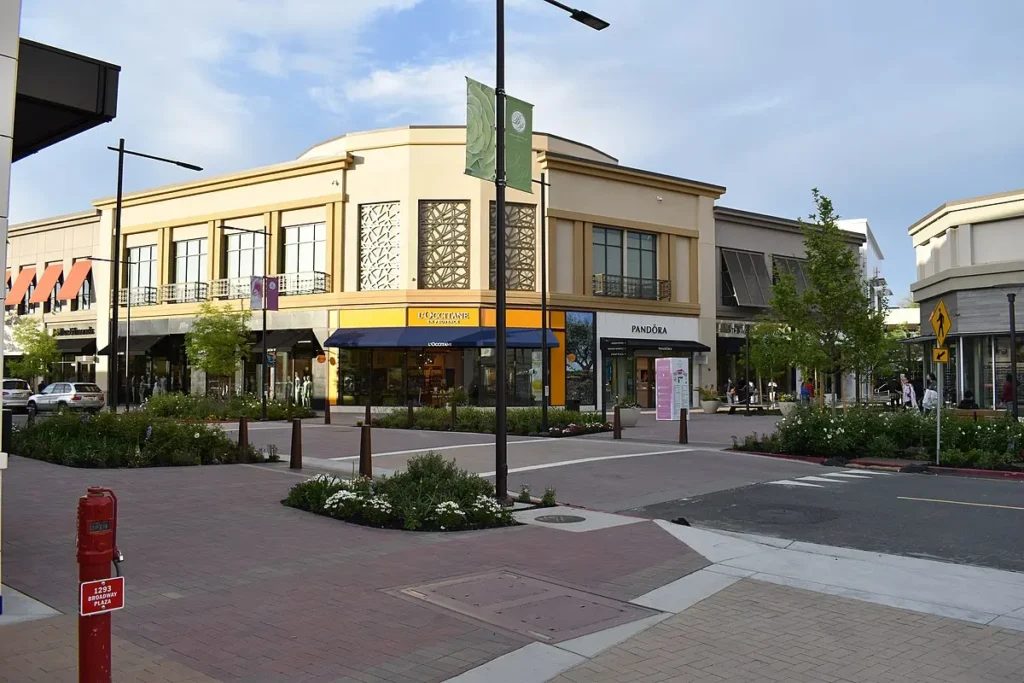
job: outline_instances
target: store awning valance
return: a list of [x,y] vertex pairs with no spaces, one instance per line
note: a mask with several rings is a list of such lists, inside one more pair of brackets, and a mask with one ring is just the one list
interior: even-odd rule
[[50,296],[59,281],[63,271],[63,265],[58,263],[47,266],[43,273],[29,302],[36,304],[45,302]]
[[56,340],[58,349],[62,354],[90,355],[96,352],[96,342],[94,338],[83,337],[81,338],[59,338]]
[[[382,328],[348,329],[337,329],[325,343],[326,347],[350,348],[398,347],[402,348],[457,347],[490,348],[496,345],[495,327],[384,327]],[[541,348],[542,334],[546,334],[547,347],[554,348],[559,346],[557,338],[551,330],[524,328],[507,328],[506,343],[508,348]]]
[[27,267],[21,269],[5,300],[5,306],[11,306],[18,305],[24,297],[35,277],[35,267]]
[[658,340],[623,338],[601,338],[600,345],[603,350],[625,349],[634,350],[651,350],[693,352],[709,352],[711,348],[699,342],[688,340]]
[[[266,332],[266,348],[283,350],[294,349],[313,349],[318,351],[322,349],[311,328],[303,329],[279,330],[270,330]],[[261,338],[251,346],[255,349],[263,349],[263,342]]]
[[[165,335],[132,335],[130,338],[130,355],[140,355],[146,352],[166,337]],[[125,349],[126,341],[125,337],[119,337],[118,342],[118,352],[123,354]],[[108,354],[109,345],[97,351],[97,355],[102,356]]]
[[91,270],[92,264],[92,260],[79,260],[74,263],[64,283],[58,292],[57,298],[61,301],[70,301],[75,299],[89,275]]

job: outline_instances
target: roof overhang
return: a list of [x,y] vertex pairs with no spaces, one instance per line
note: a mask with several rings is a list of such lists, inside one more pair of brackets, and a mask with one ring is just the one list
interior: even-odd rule
[[13,160],[16,161],[75,135],[112,120],[116,115],[116,108],[120,67],[87,57],[28,40],[20,39],[14,128]]

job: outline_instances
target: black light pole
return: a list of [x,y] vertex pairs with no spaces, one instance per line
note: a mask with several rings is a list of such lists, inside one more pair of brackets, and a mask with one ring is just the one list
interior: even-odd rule
[[542,362],[542,403],[541,432],[545,434],[548,430],[548,411],[550,399],[550,366],[547,340],[548,322],[547,291],[546,231],[546,189],[548,185],[545,173],[541,173],[540,180],[532,181],[540,185],[540,232],[541,246],[540,250],[541,258],[541,297],[542,329],[541,340]]
[[[131,309],[131,288],[129,287],[127,292],[126,301],[126,322],[125,367],[126,388],[125,397],[125,411],[129,412],[130,388],[130,347],[131,319],[130,315]],[[90,257],[90,260],[97,261],[106,262],[114,264],[114,260],[97,257]],[[125,259],[122,263],[127,266],[137,263]],[[113,341],[110,344],[116,343],[116,336]],[[116,403],[112,406],[116,411]]]
[[1016,293],[1012,292],[1007,293],[1009,307],[1010,350],[1010,357],[1012,381],[1012,400],[1011,413],[1015,419],[1018,417],[1018,397],[1017,364],[1016,331],[1015,304]]
[[[125,139],[121,138],[117,147],[107,147],[107,149],[118,153],[118,166],[116,199],[114,219],[113,242],[111,254],[112,270],[111,290],[112,294],[112,308],[110,324],[110,342],[108,346],[108,403],[115,412],[118,401],[118,380],[119,379],[117,349],[119,305],[121,234],[121,218],[123,194],[124,155],[136,156],[174,165],[194,171],[203,171],[202,167],[184,162],[125,149]],[[128,365],[128,358],[126,352],[126,365]],[[130,300],[130,289],[128,295]]]
[[256,235],[262,235],[264,242],[264,272],[262,276],[262,351],[261,374],[261,421],[267,421],[267,388],[269,381],[269,369],[267,357],[267,284],[269,265],[269,233],[266,228],[262,231],[223,225],[221,229],[229,229]]
[[[496,275],[495,279],[496,291],[496,354],[495,455],[496,459],[495,476],[496,497],[500,500],[508,500],[507,436],[506,359],[506,333],[505,228],[506,224],[505,205],[506,170],[505,157],[505,110],[504,0],[496,0],[496,173],[495,177],[496,199]],[[581,10],[575,9],[555,0],[544,0],[549,4],[568,12],[571,18],[596,30],[607,28],[609,23]]]
[[750,413],[750,361],[750,357],[751,353],[750,349],[751,341],[751,326],[749,323],[746,327],[746,333],[745,348],[746,358],[745,377],[744,379],[745,385],[744,389],[746,397],[746,416],[749,417]]

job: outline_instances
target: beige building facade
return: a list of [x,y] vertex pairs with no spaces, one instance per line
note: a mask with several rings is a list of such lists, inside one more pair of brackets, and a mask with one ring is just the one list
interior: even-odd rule
[[[465,175],[464,127],[405,127],[343,136],[311,148],[293,162],[129,194],[122,203],[123,258],[131,261],[117,289],[120,305],[119,354],[128,336],[129,378],[120,388],[134,402],[160,391],[259,391],[263,360],[268,362],[272,395],[323,405],[439,403],[452,391],[464,391],[472,404],[494,403],[494,185]],[[534,136],[534,178],[547,178],[546,213],[541,217],[538,194],[508,190],[507,263],[510,405],[537,405],[542,397],[540,339],[546,336],[549,347],[552,405],[598,406],[615,395],[652,401],[653,359],[661,355],[682,355],[694,359],[693,384],[715,385],[715,202],[725,187],[621,166],[615,158],[584,144],[540,133]],[[265,336],[260,312],[252,316],[252,354],[234,378],[206,378],[188,366],[183,341],[202,302],[213,301],[241,310],[249,309],[251,279],[266,269],[279,283],[279,310],[268,312]],[[65,277],[85,255],[111,259],[114,199],[105,198],[84,214],[14,226],[25,242],[11,245],[12,295],[26,266],[42,274],[60,258]],[[82,310],[36,311],[50,328],[85,316],[94,319],[95,379],[105,387],[111,296],[108,263],[91,263],[92,300],[86,316]],[[549,319],[541,324],[541,236],[546,240]]]

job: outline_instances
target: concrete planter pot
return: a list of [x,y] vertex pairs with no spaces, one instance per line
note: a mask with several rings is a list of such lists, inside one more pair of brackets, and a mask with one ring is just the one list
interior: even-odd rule
[[700,403],[702,409],[705,414],[716,414],[722,406],[722,402],[717,400],[705,400]]
[[620,423],[623,428],[628,428],[635,427],[639,420],[641,413],[640,408],[619,408],[620,418]]
[[779,402],[778,406],[783,417],[787,416],[795,410],[797,403],[795,402]]

